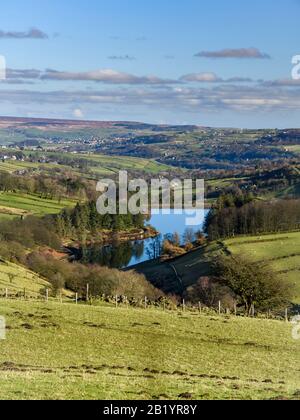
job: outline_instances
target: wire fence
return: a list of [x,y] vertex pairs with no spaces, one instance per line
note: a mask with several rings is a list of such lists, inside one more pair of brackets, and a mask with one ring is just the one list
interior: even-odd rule
[[275,311],[270,309],[261,310],[257,310],[253,304],[249,311],[245,311],[245,307],[241,307],[236,304],[230,307],[224,306],[220,300],[216,306],[209,307],[200,302],[196,304],[183,300],[179,303],[175,299],[163,298],[156,300],[149,299],[145,296],[144,298],[130,298],[122,295],[108,296],[104,295],[95,297],[90,294],[89,285],[86,285],[86,293],[71,293],[67,295],[62,291],[54,295],[52,289],[45,289],[38,292],[29,291],[24,288],[23,290],[18,290],[6,288],[0,290],[0,299],[5,300],[44,302],[42,303],[53,302],[63,304],[85,305],[94,306],[105,305],[116,308],[137,308],[146,310],[149,309],[155,309],[166,312],[175,312],[183,314],[186,313],[204,315],[232,317],[241,317],[276,320],[290,322],[294,316],[300,314],[300,308],[291,307]]

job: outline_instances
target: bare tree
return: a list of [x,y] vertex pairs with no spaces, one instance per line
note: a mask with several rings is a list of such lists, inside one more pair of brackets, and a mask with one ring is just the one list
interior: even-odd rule
[[156,259],[160,257],[162,252],[162,245],[163,247],[162,240],[162,236],[160,235],[156,237],[151,239],[149,244],[147,247],[146,251],[149,258],[149,260]]

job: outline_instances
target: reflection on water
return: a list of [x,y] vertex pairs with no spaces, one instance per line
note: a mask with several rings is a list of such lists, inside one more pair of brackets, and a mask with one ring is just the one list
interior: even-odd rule
[[196,226],[188,226],[186,223],[186,215],[184,214],[178,215],[173,212],[169,215],[163,214],[153,214],[149,222],[150,225],[156,228],[160,235],[156,240],[155,247],[153,243],[154,239],[150,239],[134,241],[130,241],[121,243],[115,243],[107,246],[95,245],[89,248],[82,248],[80,258],[82,262],[87,263],[99,264],[103,266],[107,266],[113,268],[123,268],[130,267],[149,260],[154,257],[152,249],[159,249],[159,242],[162,243],[164,237],[169,234],[178,233],[182,238],[187,228],[195,230],[194,232],[202,230],[204,221],[207,211],[199,211],[201,222]]
[[81,250],[82,254],[81,262],[85,263],[89,263],[98,264],[103,266],[107,266],[113,268],[125,268],[135,264],[131,261],[146,261],[142,259],[145,254],[145,241],[134,241],[136,242],[129,241],[131,242],[115,243],[111,245],[103,246],[95,245],[89,248],[84,248]]

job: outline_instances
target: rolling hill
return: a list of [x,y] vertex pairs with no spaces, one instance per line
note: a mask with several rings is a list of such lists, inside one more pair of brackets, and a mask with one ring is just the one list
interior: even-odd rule
[[221,254],[227,255],[229,254],[238,255],[242,254],[254,260],[267,262],[283,279],[288,281],[295,288],[294,303],[300,305],[300,282],[299,278],[300,266],[299,260],[300,252],[300,232],[290,232],[288,233],[270,235],[237,237],[224,242],[213,242],[190,253],[166,262],[152,261],[140,264],[134,267],[136,271],[146,276],[155,286],[160,288],[167,293],[180,293],[187,288],[197,282],[199,278],[211,275],[211,269],[212,263],[217,256]]
[[15,301],[0,300],[0,314],[6,318],[8,328],[6,340],[0,342],[0,398],[13,400],[32,399],[80,400],[85,399],[126,400],[159,400],[262,399],[299,399],[299,389],[300,379],[298,367],[300,352],[299,342],[292,339],[291,325],[284,322],[199,314],[190,312],[165,312],[155,309],[149,310],[113,307]]
[[55,199],[51,199],[41,198],[39,195],[10,192],[0,192],[0,220],[5,219],[11,219],[24,216],[31,215],[41,216],[49,214],[56,214],[60,213],[62,209],[69,207],[74,207],[78,201],[67,199],[63,199],[59,201]]
[[19,294],[24,295],[24,288],[26,291],[26,295],[29,297],[36,297],[40,296],[40,291],[47,288],[51,288],[50,284],[36,274],[22,266],[1,260],[0,261],[0,295],[5,296],[5,289],[7,289],[10,296]]
[[281,277],[284,281],[288,281],[291,285],[295,287],[294,303],[300,304],[300,282],[299,278],[300,268],[300,232],[289,232],[287,233],[260,236],[258,237],[241,237],[226,241],[225,245],[230,252],[235,255],[246,255],[250,258],[256,261],[260,261],[268,263]]

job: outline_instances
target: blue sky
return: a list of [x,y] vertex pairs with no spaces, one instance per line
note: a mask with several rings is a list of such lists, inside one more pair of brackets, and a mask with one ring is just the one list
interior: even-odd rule
[[246,127],[299,127],[300,83],[291,83],[292,56],[300,54],[298,27],[300,0],[266,0],[246,2],[235,0],[213,0],[209,2],[197,0],[116,0],[112,1],[94,0],[85,1],[79,0],[12,0],[1,5],[0,26],[0,55],[5,56],[7,65],[7,80],[0,82],[0,114],[33,117],[78,118],[104,120],[134,120],[146,122]]

